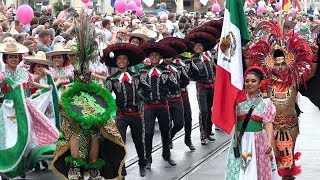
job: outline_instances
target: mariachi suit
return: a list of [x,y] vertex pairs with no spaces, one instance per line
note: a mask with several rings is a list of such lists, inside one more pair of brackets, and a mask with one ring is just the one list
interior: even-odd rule
[[173,60],[173,64],[183,69],[181,71],[183,75],[180,79],[179,83],[180,85],[181,94],[183,102],[184,114],[184,118],[185,138],[185,144],[190,145],[191,141],[192,122],[192,118],[190,102],[189,100],[187,87],[191,78],[193,77],[197,77],[199,74],[199,70],[195,64],[189,59],[182,56],[179,57]]
[[170,140],[170,124],[168,106],[167,97],[169,88],[178,90],[179,86],[177,80],[173,74],[169,70],[164,67],[160,65],[155,67],[151,65],[144,68],[140,69],[140,74],[142,83],[150,84],[150,88],[143,88],[144,104],[145,135],[146,155],[148,162],[152,163],[152,158],[151,154],[152,150],[152,141],[154,133],[155,121],[156,117],[158,120],[161,133],[163,148],[163,152],[162,157],[166,160],[170,159],[170,150],[169,146]]
[[199,70],[199,74],[198,77],[193,78],[196,82],[197,96],[199,107],[200,112],[199,117],[199,121],[201,136],[201,140],[207,139],[210,135],[212,130],[211,114],[211,110],[213,102],[213,101],[215,74],[213,67],[214,67],[214,63],[213,61],[207,50],[207,52],[202,53],[200,56],[196,56],[192,57],[192,61],[195,63]]
[[121,135],[124,142],[126,142],[126,131],[128,126],[130,126],[132,138],[139,158],[139,166],[144,166],[146,165],[144,145],[143,139],[142,134],[143,136],[143,121],[142,116],[140,110],[141,102],[140,91],[139,93],[141,87],[148,88],[148,84],[141,83],[139,74],[128,71],[124,73],[124,72],[119,71],[107,78],[106,83],[106,88],[110,91],[115,93],[116,97],[116,103],[118,108],[116,120],[116,125]]

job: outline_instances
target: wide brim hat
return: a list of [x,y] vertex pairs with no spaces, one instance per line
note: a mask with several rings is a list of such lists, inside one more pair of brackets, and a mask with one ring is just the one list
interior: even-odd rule
[[70,51],[69,54],[75,54],[76,52],[77,46],[76,48],[77,43],[75,39],[73,39],[68,41],[67,41],[66,45],[64,47],[65,49]]
[[54,64],[54,63],[46,58],[46,54],[42,51],[38,51],[34,56],[28,56],[22,57],[26,60],[25,61],[32,63],[40,64],[49,66],[53,66]]
[[217,39],[219,39],[221,35],[221,30],[220,33],[217,29],[210,26],[202,26],[194,29],[190,32],[189,33],[204,32],[205,32],[211,35]]
[[181,38],[173,37],[167,37],[163,39],[158,42],[166,44],[176,51],[177,54],[181,54],[185,52],[186,52],[187,48],[187,46],[186,46]]
[[66,55],[70,54],[74,54],[74,51],[70,50],[72,49],[67,49],[65,48],[63,43],[57,43],[54,45],[54,49],[51,51],[45,53],[49,56],[59,55],[68,54]]
[[127,34],[126,35],[126,36],[131,37],[136,37],[142,39],[147,42],[147,41],[151,41],[150,40],[157,37],[157,33],[156,32],[145,27],[144,27],[140,29],[138,29],[136,30],[131,33]]
[[126,43],[117,43],[109,46],[103,50],[103,56],[101,60],[104,61],[107,66],[116,67],[117,67],[116,62],[117,57],[120,55],[126,55],[128,58],[129,62],[129,66],[133,66],[138,64],[142,62],[145,58],[146,57],[145,54],[141,48],[132,44]]
[[[203,32],[196,32],[194,33],[190,33],[185,36],[185,39],[189,41],[191,41],[195,43],[199,43],[203,45],[204,47],[204,51],[206,51],[210,50],[216,45],[216,41],[217,41],[213,36],[207,33]],[[193,53],[193,46],[189,51]]]
[[18,55],[27,53],[28,51],[29,53],[29,49],[23,45],[18,43],[14,40],[8,40],[7,42],[3,43],[0,44],[0,52],[4,54],[18,54]]
[[212,27],[216,29],[220,32],[222,31],[223,21],[223,17],[222,19],[216,20],[212,20],[207,22],[203,24],[203,26],[207,26]]
[[143,50],[147,57],[153,52],[155,52],[159,53],[162,57],[163,58],[171,58],[179,54],[173,49],[169,46],[163,43],[157,42],[147,42],[149,43],[145,43],[140,46],[139,47]]

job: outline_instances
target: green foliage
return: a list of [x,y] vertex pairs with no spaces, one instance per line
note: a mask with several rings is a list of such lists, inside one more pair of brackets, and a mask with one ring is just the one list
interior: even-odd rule
[[59,0],[53,4],[54,11],[57,15],[58,14],[62,11],[63,11],[63,4],[62,0]]

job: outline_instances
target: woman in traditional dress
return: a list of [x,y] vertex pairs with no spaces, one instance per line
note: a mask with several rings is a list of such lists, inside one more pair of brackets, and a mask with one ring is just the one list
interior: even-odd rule
[[[241,92],[237,99],[236,104],[237,115],[236,132],[235,137],[231,143],[227,161],[226,174],[226,179],[233,180],[243,179],[260,180],[265,180],[278,179],[276,163],[272,147],[274,143],[273,130],[272,122],[274,121],[276,109],[270,99],[263,99],[260,89],[264,75],[263,70],[258,67],[250,67],[245,73],[245,90]],[[238,138],[239,133],[242,129],[244,122],[249,111],[254,106],[252,113],[249,117],[247,126],[244,130],[243,136]],[[239,147],[240,157],[235,157],[234,147]]]
[[8,41],[8,42],[0,44],[0,51],[3,55],[3,60],[5,64],[5,71],[0,74],[0,85],[1,89],[4,94],[4,100],[0,112],[0,175],[10,178],[24,175],[26,171],[31,170],[43,155],[49,155],[54,152],[55,146],[51,144],[56,142],[58,138],[58,131],[56,128],[44,114],[37,109],[32,100],[26,97],[26,93],[28,89],[29,85],[39,88],[52,88],[47,85],[42,85],[33,81],[33,79],[26,69],[19,65],[22,59],[22,54],[28,52],[28,48],[14,41]]

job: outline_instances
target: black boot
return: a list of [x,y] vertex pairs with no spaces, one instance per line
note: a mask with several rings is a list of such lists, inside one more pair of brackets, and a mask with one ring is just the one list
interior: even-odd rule
[[176,166],[176,162],[170,158],[166,159],[166,161],[170,164],[168,165],[175,166]]
[[192,143],[193,142],[188,142],[190,143],[185,143],[189,148],[191,151],[197,150],[196,149]]
[[[143,165],[139,167],[140,176],[143,177],[146,175],[146,166],[143,166]],[[150,168],[151,168],[151,167],[150,166]]]
[[41,161],[42,165],[45,169],[48,169],[48,165],[46,161],[42,160],[44,161]]

